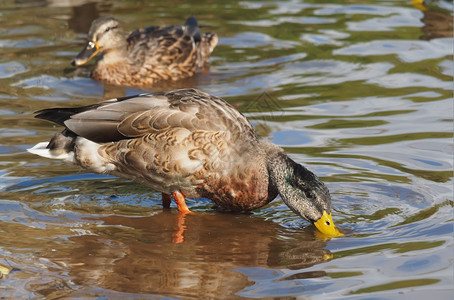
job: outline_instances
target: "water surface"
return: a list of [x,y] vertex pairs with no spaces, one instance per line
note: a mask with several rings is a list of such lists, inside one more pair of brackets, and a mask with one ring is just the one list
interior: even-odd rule
[[[105,296],[110,299],[177,298],[187,299],[252,298],[312,298],[387,299],[407,297],[449,299],[454,295],[453,196],[453,69],[452,2],[431,0],[429,6],[413,5],[408,1],[215,1],[202,4],[171,0],[164,3],[128,1],[76,2],[42,1],[0,1],[0,265],[12,270],[0,280],[0,295],[6,298],[81,298]],[[143,90],[157,90],[193,86],[226,99],[250,118],[259,135],[285,148],[292,158],[308,167],[326,182],[332,194],[334,221],[347,233],[345,237],[327,240],[318,235],[312,226],[295,215],[278,199],[250,214],[227,214],[214,211],[209,200],[189,200],[188,205],[196,214],[183,218],[175,210],[165,211],[160,206],[160,194],[145,187],[112,177],[86,173],[75,167],[28,154],[25,149],[48,139],[60,128],[33,117],[33,112],[42,108],[90,104],[102,99],[138,93],[141,89],[108,87],[89,78],[90,65],[76,69],[69,62],[82,48],[91,20],[106,14],[117,16],[129,30],[149,25],[181,24],[189,14],[197,16],[204,31],[216,31],[220,38],[212,57],[210,70],[193,78]]]

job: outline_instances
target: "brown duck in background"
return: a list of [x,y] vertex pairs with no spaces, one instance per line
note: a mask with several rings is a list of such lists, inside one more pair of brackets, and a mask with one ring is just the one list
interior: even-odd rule
[[111,174],[136,181],[163,193],[163,205],[169,207],[172,194],[181,213],[189,213],[184,198],[209,198],[218,206],[230,211],[249,211],[264,206],[280,194],[283,201],[298,215],[315,224],[320,231],[330,236],[341,236],[331,217],[331,199],[327,187],[317,176],[301,165],[295,162],[278,146],[258,139],[249,121],[232,106],[223,100],[194,89],[185,89],[165,92],[159,92],[109,100],[83,107],[46,109],[39,111],[36,117],[56,123],[65,127],[64,131],[56,134],[51,141],[37,144],[29,152],[46,157],[69,161],[93,172]]
[[82,51],[73,59],[72,65],[79,66],[84,64],[101,52],[103,56],[97,61],[91,73],[92,78],[114,85],[129,86],[151,86],[162,80],[177,80],[189,77],[208,65],[210,56],[218,41],[217,35],[213,33],[200,33],[196,17],[189,17],[183,26],[175,26],[161,27],[153,26],[136,30],[128,35],[125,34],[118,20],[108,15],[94,20],[89,31],[87,43]]

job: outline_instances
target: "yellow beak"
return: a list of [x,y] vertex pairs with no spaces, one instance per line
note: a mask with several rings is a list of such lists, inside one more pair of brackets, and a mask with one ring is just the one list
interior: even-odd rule
[[411,3],[414,7],[422,11],[426,11],[427,9],[427,7],[425,5],[424,0],[412,0]]
[[339,230],[334,224],[333,220],[332,219],[331,213],[329,214],[328,215],[326,211],[324,211],[322,217],[317,221],[314,224],[320,232],[327,236],[328,237],[337,237],[345,235],[341,232]]

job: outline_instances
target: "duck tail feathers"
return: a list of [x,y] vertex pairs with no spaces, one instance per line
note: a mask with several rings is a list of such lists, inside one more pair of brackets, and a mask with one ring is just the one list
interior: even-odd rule
[[49,148],[49,142],[40,142],[31,148],[27,149],[28,152],[39,156],[51,159],[70,160],[72,160],[73,153],[71,152],[61,151],[57,152],[53,151]]
[[188,17],[184,25],[190,27],[198,27],[198,23],[197,19],[193,16],[189,16],[191,17]]

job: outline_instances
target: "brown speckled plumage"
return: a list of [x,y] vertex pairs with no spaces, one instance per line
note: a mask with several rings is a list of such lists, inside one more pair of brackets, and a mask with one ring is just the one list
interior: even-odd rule
[[137,181],[165,194],[190,198],[209,198],[220,207],[234,211],[249,211],[267,204],[279,194],[287,205],[295,212],[310,221],[318,220],[324,211],[330,213],[330,197],[326,186],[311,172],[288,157],[281,148],[265,141],[258,140],[251,125],[243,115],[225,101],[195,89],[185,89],[165,92],[159,92],[105,101],[85,107],[46,109],[38,112],[37,118],[45,119],[64,126],[65,130],[54,137],[49,144],[35,146],[30,152],[53,158],[63,158],[91,171],[111,174]]
[[217,43],[217,35],[213,33],[200,33],[195,17],[190,17],[183,26],[156,27],[156,26],[138,29],[127,35],[123,31],[119,21],[112,17],[102,17],[93,21],[89,32],[88,41],[85,47],[73,60],[73,65],[81,65],[87,62],[98,53],[102,53],[102,57],[96,62],[91,74],[92,78],[114,85],[131,86],[151,86],[162,80],[177,80],[189,77],[208,65],[210,56]]

